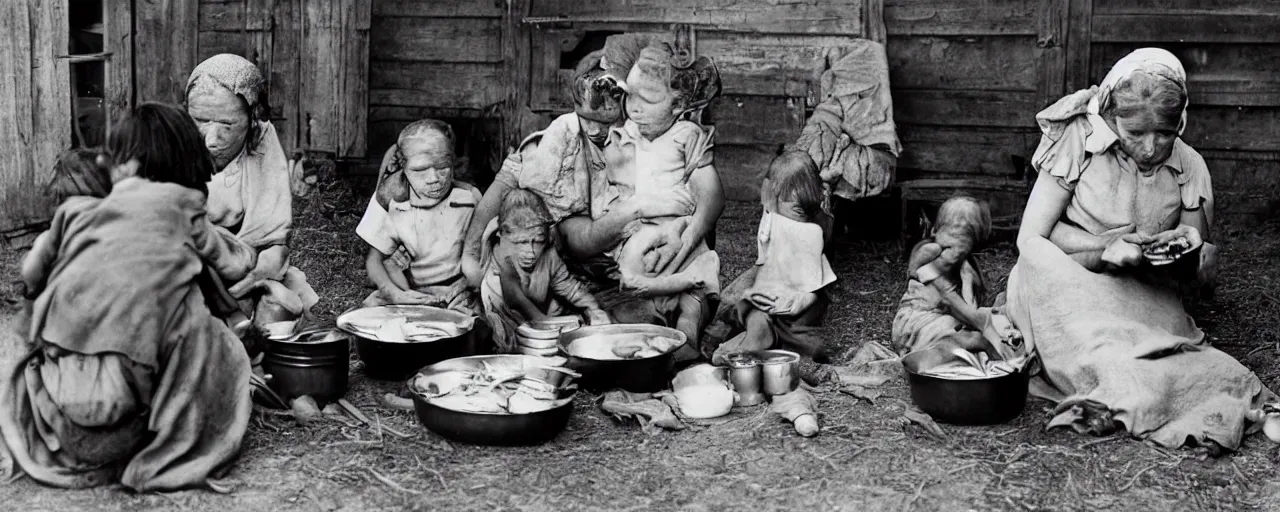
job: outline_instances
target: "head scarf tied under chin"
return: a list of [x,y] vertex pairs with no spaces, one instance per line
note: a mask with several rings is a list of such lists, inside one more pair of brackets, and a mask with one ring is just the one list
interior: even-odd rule
[[194,69],[189,78],[186,90],[188,99],[192,93],[208,91],[212,87],[221,87],[229,90],[246,101],[254,118],[258,120],[266,120],[265,113],[259,111],[265,106],[261,104],[261,97],[265,87],[265,79],[256,65],[243,57],[233,54],[219,54],[205,60]]
[[[1158,48],[1143,48],[1134,51],[1118,61],[1098,86],[1097,93],[1089,102],[1088,109],[1089,114],[1099,114],[1107,109],[1110,105],[1114,88],[1136,72],[1143,72],[1171,80],[1181,88],[1185,95],[1187,91],[1187,75],[1179,59],[1168,51]],[[1186,107],[1184,106],[1177,131],[1181,135],[1186,125],[1187,117]]]

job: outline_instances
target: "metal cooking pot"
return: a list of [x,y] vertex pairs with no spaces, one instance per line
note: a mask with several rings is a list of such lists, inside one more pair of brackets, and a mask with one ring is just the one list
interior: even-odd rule
[[910,353],[902,359],[906,372],[913,402],[922,410],[940,422],[957,425],[988,425],[1004,423],[1016,418],[1025,408],[1029,384],[1029,372],[1026,367],[1015,373],[984,379],[947,379],[921,374],[940,363],[956,358],[948,351],[939,347]]
[[591,359],[575,355],[575,347],[581,340],[595,335],[626,334],[638,336],[660,336],[678,339],[682,346],[688,339],[682,332],[671,328],[646,324],[614,324],[610,325],[586,326],[560,335],[559,349],[569,358],[566,366],[582,374],[580,384],[583,388],[595,391],[618,389],[639,393],[660,391],[667,388],[673,375],[674,358],[673,353],[680,345],[668,352],[654,357],[641,359],[609,360]]
[[[565,429],[573,409],[573,398],[577,391],[568,391],[563,404],[547,410],[524,414],[467,412],[450,409],[436,405],[419,393],[414,385],[410,385],[416,414],[421,424],[429,430],[454,441],[471,444],[506,446],[515,446],[539,444],[552,440]],[[543,364],[544,360],[532,356],[514,355],[507,354],[463,357],[440,362],[422,369],[423,376],[438,372],[465,369],[479,369],[484,362],[494,366]],[[571,382],[572,378],[566,378],[556,386],[562,389]],[[536,376],[533,371],[529,376]]]
[[[355,338],[356,353],[363,362],[366,376],[379,380],[402,381],[412,376],[421,368],[444,360],[482,353],[491,341],[487,336],[487,329],[472,316],[446,309],[415,305],[389,305],[354,309],[339,316],[337,320],[338,327]],[[425,322],[439,322],[455,325],[459,334],[430,341],[408,342],[402,338],[382,339],[375,331],[381,322],[389,321],[395,318],[405,318],[410,321]]]
[[348,377],[350,361],[350,334],[332,329],[315,329],[282,339],[273,339],[269,341],[262,360],[263,371],[272,376],[268,386],[286,401],[305,395],[310,395],[319,403],[333,402],[345,395],[348,389]]

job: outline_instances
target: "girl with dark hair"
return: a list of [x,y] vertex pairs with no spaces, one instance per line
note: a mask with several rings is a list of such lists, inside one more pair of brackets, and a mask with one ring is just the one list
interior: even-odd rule
[[255,265],[254,249],[209,221],[202,190],[214,167],[193,121],[178,106],[143,104],[112,128],[103,162],[110,163],[111,191],[104,197],[77,196],[68,198],[56,211],[49,230],[42,234],[23,262],[22,274],[28,297],[34,301],[27,338],[29,354],[2,376],[8,381],[0,398],[0,434],[17,468],[43,484],[72,488],[94,487],[118,481],[136,491],[158,491],[209,485],[209,478],[235,458],[250,416],[250,362],[244,346],[228,326],[212,314],[198,282],[206,267],[224,279],[241,280]]
[[204,144],[212,156],[212,179],[208,181],[208,215],[211,222],[230,231],[257,251],[257,265],[247,276],[229,286],[230,293],[242,301],[244,309],[253,312],[255,325],[294,321],[308,314],[319,298],[308,283],[304,274],[290,263],[289,244],[292,225],[292,195],[288,161],[270,117],[265,78],[252,62],[235,54],[218,54],[204,61],[192,71],[186,86],[186,108],[198,125]]

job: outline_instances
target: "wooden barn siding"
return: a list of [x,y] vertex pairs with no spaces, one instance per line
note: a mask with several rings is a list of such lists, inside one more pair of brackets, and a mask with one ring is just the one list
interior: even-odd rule
[[[68,51],[67,0],[11,0],[0,5],[0,77],[0,120],[0,144],[6,149],[0,158],[0,232],[10,232],[47,219],[53,207],[43,194],[43,187],[59,152],[69,147],[71,142],[70,82],[68,62],[60,57]],[[17,233],[29,237],[30,233]]]
[[302,149],[332,153],[339,157],[361,158],[367,153],[369,79],[368,70],[371,0],[200,0],[194,62],[173,72],[183,85],[194,64],[218,53],[234,53],[254,61],[266,76],[272,119],[286,151]]
[[[393,144],[400,130],[413,121],[426,117],[475,121],[477,132],[459,135],[481,136],[480,132],[499,131],[499,106],[508,98],[503,43],[504,2],[493,0],[373,0],[370,46],[370,74],[368,114],[369,156],[376,161]],[[499,163],[503,152],[500,140],[487,141],[494,146],[490,164]]]

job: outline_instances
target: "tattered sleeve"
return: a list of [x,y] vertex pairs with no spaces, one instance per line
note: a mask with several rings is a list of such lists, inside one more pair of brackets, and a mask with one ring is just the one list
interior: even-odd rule
[[257,252],[253,247],[237,236],[209,221],[204,205],[203,197],[194,192],[184,203],[184,210],[191,221],[193,241],[202,261],[228,282],[237,282],[245,277],[255,268],[257,261]]
[[31,249],[23,259],[20,271],[27,298],[32,298],[39,294],[44,288],[57,257],[59,249],[75,218],[98,203],[100,199],[84,197],[72,197],[58,207],[48,229],[37,237]]
[[1206,224],[1212,227],[1214,199],[1211,176],[1204,160],[1194,149],[1179,141],[1175,149],[1182,164],[1182,172],[1178,177],[1182,204],[1185,211],[1191,211],[1204,210]]
[[1087,156],[1085,149],[1085,140],[1089,133],[1090,125],[1087,116],[1078,116],[1062,122],[1050,130],[1044,130],[1040,143],[1034,154],[1032,162],[1036,171],[1040,173],[1046,173],[1055,178],[1058,184],[1068,190],[1074,190],[1075,186],[1084,170]]

